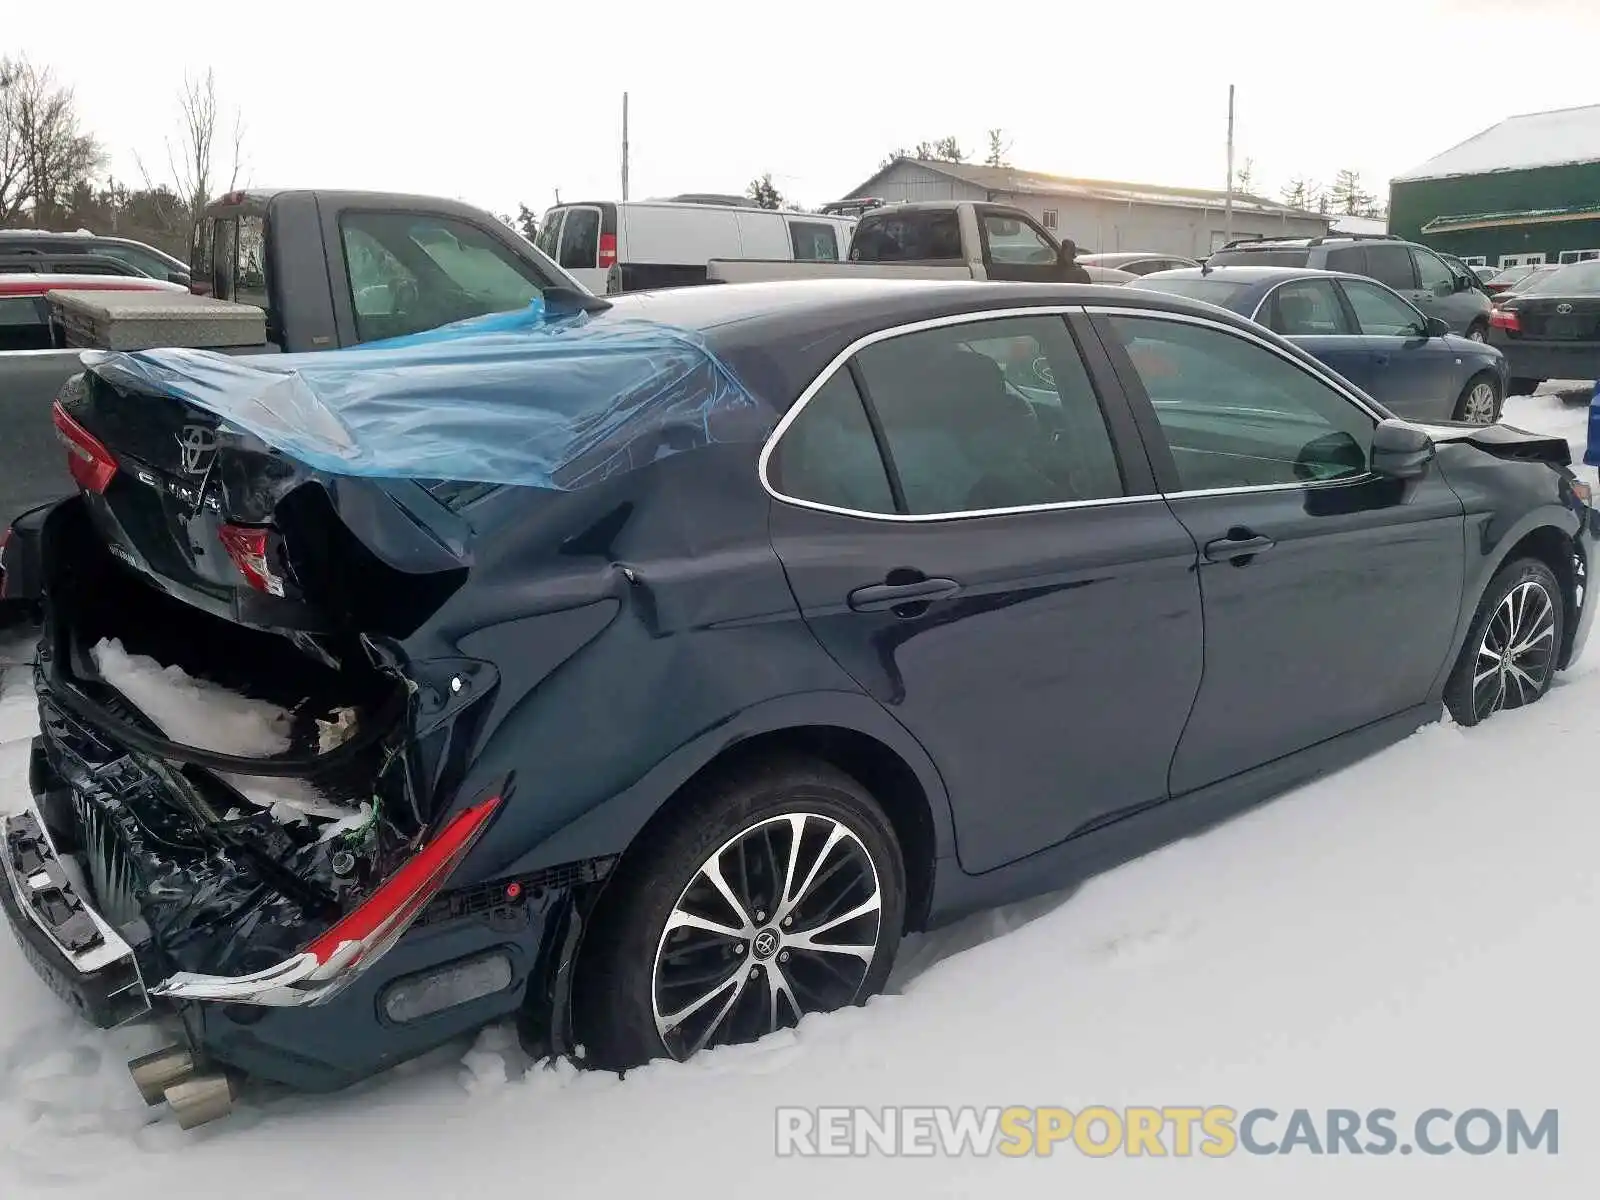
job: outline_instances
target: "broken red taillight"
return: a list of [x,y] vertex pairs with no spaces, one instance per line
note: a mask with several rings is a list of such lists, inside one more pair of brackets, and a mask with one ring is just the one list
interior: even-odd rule
[[67,448],[69,470],[75,481],[83,488],[95,494],[103,494],[117,472],[117,462],[107,448],[70,416],[57,400],[52,407],[52,416],[58,438]]
[[617,261],[617,242],[616,235],[611,233],[603,233],[599,239],[597,262],[598,268],[609,268],[615,265]]
[[296,955],[264,970],[233,977],[178,973],[149,989],[152,995],[182,999],[271,1006],[314,1005],[332,998],[395,944],[437,894],[479,838],[503,800],[496,795],[462,811],[354,909]]
[[269,530],[263,527],[249,527],[224,524],[219,528],[219,537],[230,558],[254,589],[278,597],[285,596],[284,580],[272,571],[268,558]]

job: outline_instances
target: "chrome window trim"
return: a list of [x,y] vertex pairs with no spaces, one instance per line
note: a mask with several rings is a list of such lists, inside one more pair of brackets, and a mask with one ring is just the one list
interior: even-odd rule
[[1147,317],[1209,327],[1253,342],[1333,389],[1378,423],[1385,418],[1349,387],[1314,371],[1254,332],[1201,316],[1133,306],[1063,304],[988,309],[920,320],[865,334],[838,353],[807,386],[769,434],[758,457],[757,474],[762,487],[771,499],[789,506],[864,520],[897,524],[920,524],[1168,501],[1172,499],[1310,490],[1361,483],[1376,477],[1373,473],[1332,480],[1182,491],[1068,501],[1034,505],[928,514],[875,513],[791,497],[774,488],[769,479],[769,461],[783,436],[822,388],[860,351],[879,342],[928,330],[995,320],[1035,316],[1065,317],[1074,314]]

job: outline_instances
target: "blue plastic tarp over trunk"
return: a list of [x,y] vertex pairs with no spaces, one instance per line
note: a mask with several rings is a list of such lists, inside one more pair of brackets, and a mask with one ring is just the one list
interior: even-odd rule
[[694,331],[645,320],[579,315],[550,318],[537,301],[527,309],[481,317],[415,335],[335,351],[238,357],[184,348],[125,352],[85,351],[83,363],[114,386],[172,397],[200,408],[316,470],[350,476],[522,485],[569,490],[675,453],[718,442],[763,440],[779,415],[745,389]]

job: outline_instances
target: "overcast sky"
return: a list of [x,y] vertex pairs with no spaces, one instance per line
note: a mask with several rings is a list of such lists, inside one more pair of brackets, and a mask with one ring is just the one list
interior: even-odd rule
[[250,4],[6,0],[0,52],[24,53],[75,86],[83,121],[109,148],[113,173],[136,184],[135,151],[159,174],[184,72],[214,67],[224,101],[244,111],[249,182],[260,185],[339,186],[449,194],[501,212],[576,199],[620,196],[621,92],[630,92],[631,196],[636,199],[685,191],[739,191],[766,170],[785,194],[809,205],[840,197],[871,175],[887,151],[951,133],[972,158],[982,158],[987,128],[1005,129],[1012,166],[1085,177],[1217,188],[1224,186],[1227,85],[1237,84],[1236,157],[1255,159],[1255,190],[1273,192],[1295,174],[1328,183],[1341,166],[1360,169],[1369,189],[1385,194],[1387,180],[1511,113],[1600,102],[1600,85],[1577,52],[1600,36],[1600,0],[1164,0],[1064,0],[984,6],[927,0],[906,4],[716,2],[576,4],[409,0],[280,0]]

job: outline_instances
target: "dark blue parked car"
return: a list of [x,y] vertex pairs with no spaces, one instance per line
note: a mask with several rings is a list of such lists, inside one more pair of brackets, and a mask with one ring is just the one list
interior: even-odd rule
[[1503,354],[1479,341],[1452,334],[1440,319],[1430,318],[1389,287],[1363,276],[1304,268],[1241,266],[1167,271],[1144,276],[1126,286],[1155,290],[1206,301],[1257,321],[1299,345],[1399,416],[1422,421],[1454,420],[1488,424],[1498,419],[1509,379]]
[[[172,1047],[135,1064],[140,1090],[191,1125],[227,1110],[236,1072],[303,1088],[336,1089],[501,1018],[519,1017],[530,1048],[612,1069],[752,1038],[881,990],[903,934],[1068,885],[1377,749],[1449,711],[1462,726],[1539,699],[1587,639],[1594,518],[1565,440],[1497,425],[1418,425],[1396,419],[1306,352],[1240,316],[1191,300],[1126,287],[831,279],[580,298],[583,316],[428,340],[420,347],[232,358],[179,350],[93,356],[54,410],[80,494],[18,523],[45,619],[34,679],[41,719],[23,813],[4,821],[0,906],[42,974],[88,1018],[107,1026],[153,1014],[174,1024]],[[294,712],[287,750],[266,758],[225,752],[154,724],[98,669],[93,647],[105,639]],[[229,782],[241,775],[297,779],[352,811],[348,819],[284,825]]]

